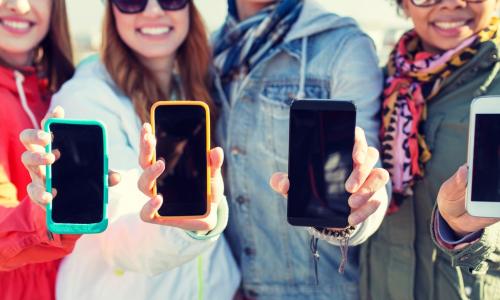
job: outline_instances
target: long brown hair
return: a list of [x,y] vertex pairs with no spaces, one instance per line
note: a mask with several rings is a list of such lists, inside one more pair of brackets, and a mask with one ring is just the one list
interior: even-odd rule
[[[131,100],[138,115],[143,122],[148,121],[150,108],[155,101],[168,99],[169,95],[165,95],[158,81],[150,70],[145,67],[130,48],[123,42],[118,33],[111,5],[108,1],[105,13],[101,54],[106,69],[115,83]],[[209,91],[210,85],[209,68],[211,61],[211,50],[208,42],[208,38],[202,18],[194,4],[189,2],[189,31],[187,37],[177,51],[177,66],[181,82],[181,87],[184,93],[182,96],[189,100],[199,100],[208,104],[213,118],[214,114],[214,106]]]
[[[52,4],[49,28],[48,32],[35,50],[34,57],[34,63],[37,68],[48,80],[48,88],[51,93],[55,93],[62,85],[63,83],[71,78],[74,72],[73,55],[68,22],[65,0],[53,0]],[[11,68],[8,62],[0,60],[0,64]]]

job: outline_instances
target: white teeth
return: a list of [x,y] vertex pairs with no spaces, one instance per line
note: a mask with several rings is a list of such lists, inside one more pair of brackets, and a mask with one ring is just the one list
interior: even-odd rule
[[30,27],[30,23],[29,22],[15,21],[11,21],[3,20],[2,23],[4,25],[10,27],[14,29],[24,30],[29,28]]
[[140,28],[139,31],[144,34],[151,35],[160,35],[168,33],[171,29],[170,27],[142,27],[144,28]]
[[454,22],[435,22],[434,24],[438,27],[442,29],[452,29],[457,28],[463,26],[468,22],[465,21],[458,21]]

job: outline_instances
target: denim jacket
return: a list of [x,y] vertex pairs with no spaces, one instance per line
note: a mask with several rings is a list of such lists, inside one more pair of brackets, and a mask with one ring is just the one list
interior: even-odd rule
[[[379,97],[382,87],[382,74],[378,66],[373,44],[367,35],[361,32],[354,20],[338,16],[327,11],[314,1],[305,0],[301,15],[281,44],[245,77],[236,83],[240,88],[227,99],[219,79],[215,80],[220,116],[216,131],[218,140],[226,152],[225,181],[231,213],[226,235],[237,261],[241,268],[243,278],[242,289],[246,297],[260,299],[358,299],[358,247],[350,247],[348,262],[344,275],[340,275],[337,270],[341,259],[340,249],[323,241],[319,241],[319,285],[316,285],[313,258],[309,247],[310,237],[304,228],[290,226],[286,219],[286,200],[271,190],[268,182],[272,172],[287,171],[289,110],[292,98],[352,100],[358,108],[357,125],[364,129],[370,145],[378,146],[379,110]],[[385,212],[383,208],[357,228],[350,245],[359,244],[365,240],[379,227]]]

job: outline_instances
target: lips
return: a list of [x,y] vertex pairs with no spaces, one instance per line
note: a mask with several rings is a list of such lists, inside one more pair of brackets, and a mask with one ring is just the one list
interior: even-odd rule
[[467,25],[468,21],[469,20],[463,20],[459,21],[442,21],[432,22],[434,23],[432,24],[440,29],[447,30],[460,28],[461,27]]
[[173,28],[168,26],[145,26],[137,29],[137,33],[138,32],[144,35],[153,36],[160,36],[168,34]]
[[15,34],[23,34],[28,32],[32,29],[31,28],[36,24],[32,22],[27,20],[23,20],[18,18],[0,18],[0,26],[2,27],[9,32]]
[[463,19],[456,19],[440,20],[431,22],[431,25],[434,29],[441,37],[448,38],[456,38],[462,35],[468,30],[472,23],[474,19],[467,19],[461,18]]

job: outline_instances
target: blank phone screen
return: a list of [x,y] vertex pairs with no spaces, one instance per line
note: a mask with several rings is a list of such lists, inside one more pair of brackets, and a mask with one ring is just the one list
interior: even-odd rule
[[55,223],[89,224],[98,223],[103,220],[104,192],[104,165],[103,132],[100,126],[94,125],[60,124],[54,123],[49,126],[53,136],[52,149],[58,149],[61,156],[52,166],[52,187],[57,190],[57,194],[52,203],[52,218]]
[[470,200],[480,202],[500,202],[500,114],[477,114],[475,126],[474,151],[472,185],[472,196]]
[[159,211],[160,216],[197,216],[205,214],[207,210],[207,161],[206,128],[206,112],[202,106],[194,105],[163,105],[155,108],[155,134],[157,139],[156,152],[156,158],[165,160],[166,169],[157,180],[157,192],[163,196],[164,202]]
[[288,217],[304,220],[303,226],[344,227],[348,225],[347,220],[351,210],[347,203],[349,195],[345,189],[345,183],[353,168],[352,155],[354,140],[354,132],[356,115],[355,110],[335,110],[302,109],[298,110],[292,110],[290,122],[289,176],[290,180],[290,185],[288,211]]

